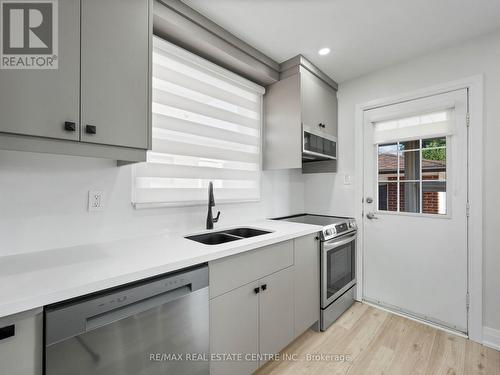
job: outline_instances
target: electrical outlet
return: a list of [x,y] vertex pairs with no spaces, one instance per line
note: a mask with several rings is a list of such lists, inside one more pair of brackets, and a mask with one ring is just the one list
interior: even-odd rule
[[104,209],[104,192],[102,191],[94,191],[92,190],[88,192],[88,211],[103,211]]

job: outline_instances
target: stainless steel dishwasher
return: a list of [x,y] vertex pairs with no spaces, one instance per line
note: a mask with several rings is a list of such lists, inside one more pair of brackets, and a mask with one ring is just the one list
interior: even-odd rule
[[209,375],[209,362],[205,360],[209,352],[209,314],[208,267],[204,265],[161,277],[133,284],[73,301],[47,307],[45,311],[45,375],[154,375],[158,374],[189,375]]

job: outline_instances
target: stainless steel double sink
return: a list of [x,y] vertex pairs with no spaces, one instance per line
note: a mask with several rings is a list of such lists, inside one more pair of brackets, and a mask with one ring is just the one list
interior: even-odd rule
[[208,245],[216,245],[224,243],[262,235],[267,234],[272,232],[259,229],[244,227],[236,228],[196,235],[187,236],[184,238]]

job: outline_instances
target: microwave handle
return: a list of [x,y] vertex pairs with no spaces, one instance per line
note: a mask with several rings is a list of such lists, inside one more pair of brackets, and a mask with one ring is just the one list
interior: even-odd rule
[[325,250],[327,251],[344,245],[350,242],[356,238],[356,233],[354,233],[346,237],[342,237],[340,240],[337,238],[324,243],[323,245]]

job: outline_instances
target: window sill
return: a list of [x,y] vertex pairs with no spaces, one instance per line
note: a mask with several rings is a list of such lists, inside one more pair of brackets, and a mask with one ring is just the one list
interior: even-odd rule
[[[185,207],[202,206],[206,206],[208,203],[207,199],[203,201],[199,201],[177,202],[132,202],[132,206],[137,210],[147,209],[164,208]],[[257,199],[241,200],[216,200],[217,205],[231,204],[250,203],[256,203],[262,200],[258,198]]]

